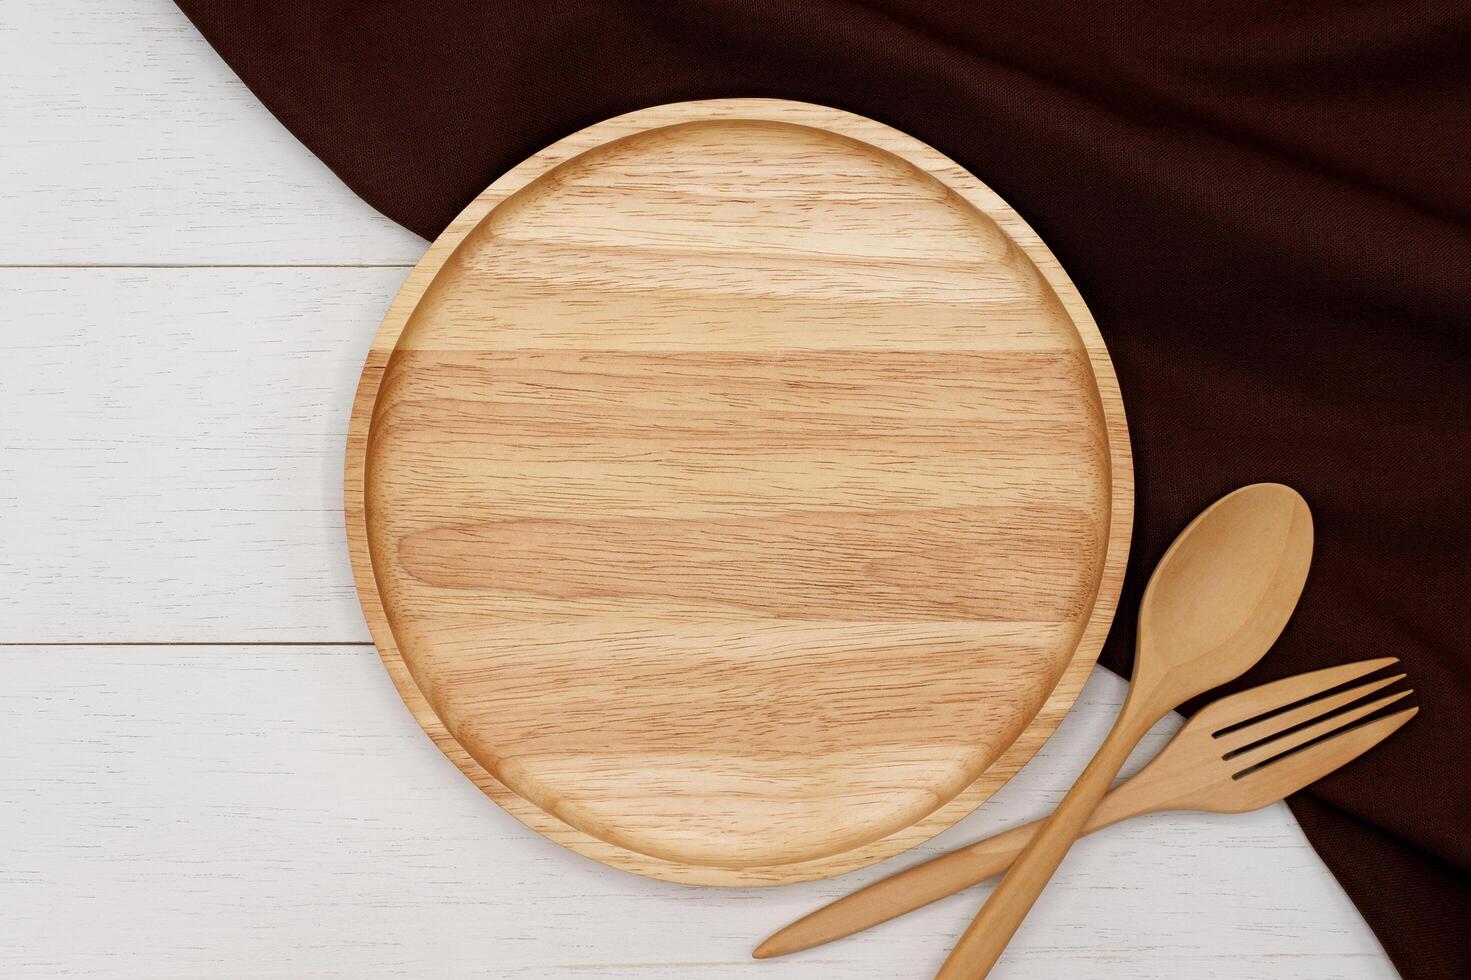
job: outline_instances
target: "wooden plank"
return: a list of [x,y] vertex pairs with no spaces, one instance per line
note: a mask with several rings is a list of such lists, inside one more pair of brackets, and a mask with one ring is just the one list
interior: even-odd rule
[[173,4],[164,0],[7,0],[0,12],[0,218],[0,264],[413,263],[425,244],[361,202],[265,110]]
[[368,640],[348,566],[341,507],[342,458],[352,394],[371,335],[405,272],[400,269],[166,269],[22,270],[0,270],[0,294],[7,296],[7,327],[0,334],[6,380],[0,391],[0,642],[291,640],[324,642]]
[[[0,648],[0,808],[7,830],[0,838],[0,973],[18,977],[96,971],[117,977],[228,975],[244,977],[372,976],[633,977],[929,977],[981,898],[981,892],[953,898],[861,937],[755,967],[746,957],[754,941],[798,914],[906,863],[1036,814],[1057,798],[1120,704],[1123,683],[1101,671],[1038,759],[983,810],[912,854],[840,879],[774,889],[698,889],[640,878],[578,858],[521,826],[484,798],[421,734],[369,647],[285,648]],[[1165,815],[1122,826],[1082,842],[1019,936],[998,977],[1201,978],[1242,977],[1392,978],[1394,971],[1281,805],[1246,816]]]

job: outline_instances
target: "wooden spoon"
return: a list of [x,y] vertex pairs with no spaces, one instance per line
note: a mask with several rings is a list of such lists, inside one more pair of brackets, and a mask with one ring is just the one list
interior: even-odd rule
[[[1286,678],[1219,699],[1195,713],[1160,753],[1131,778],[1113,787],[1088,819],[1085,834],[1142,814],[1171,810],[1242,812],[1280,801],[1368,751],[1410,719],[1419,710],[1413,706],[1365,723],[1361,720],[1413,692],[1401,691],[1345,708],[1406,677],[1400,673],[1332,693],[1325,693],[1397,662],[1395,658],[1382,658],[1332,667]],[[968,888],[1008,869],[1045,822],[1045,817],[919,864],[846,896],[781,929],[761,943],[752,954],[759,959],[786,955],[849,936]]]
[[1131,687],[1119,716],[1099,750],[1049,820],[1026,847],[961,938],[937,975],[938,980],[983,977],[989,972],[1085,825],[1133,748],[1154,723],[1182,703],[1242,674],[1259,660],[1278,638],[1296,604],[1306,580],[1313,544],[1311,513],[1297,492],[1281,484],[1257,484],[1238,489],[1207,508],[1175,540],[1154,571],[1141,604]]

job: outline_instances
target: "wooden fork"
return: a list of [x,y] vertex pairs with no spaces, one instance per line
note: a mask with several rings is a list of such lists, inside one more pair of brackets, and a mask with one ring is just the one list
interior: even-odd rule
[[[1419,709],[1409,707],[1362,724],[1354,724],[1412,692],[1408,690],[1356,703],[1406,676],[1398,674],[1337,691],[1339,687],[1397,662],[1397,658],[1380,658],[1314,671],[1276,681],[1215,701],[1194,715],[1147,766],[1111,790],[1103,799],[1084,828],[1087,834],[1137,815],[1168,810],[1246,812],[1280,800],[1366,752],[1408,721]],[[1006,871],[1045,820],[1038,820],[908,869],[836,901],[775,933],[752,952],[757,959],[781,956],[848,936],[933,902]]]

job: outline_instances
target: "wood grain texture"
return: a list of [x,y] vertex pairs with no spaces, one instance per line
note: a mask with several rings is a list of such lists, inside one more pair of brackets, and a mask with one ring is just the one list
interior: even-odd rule
[[[1412,706],[1360,726],[1354,723],[1414,692],[1401,691],[1342,709],[1406,677],[1402,674],[1376,679],[1327,697],[1317,695],[1394,663],[1395,658],[1381,658],[1291,677],[1218,700],[1194,715],[1141,771],[1111,788],[1085,822],[1082,833],[1089,834],[1145,813],[1192,809],[1210,812],[1244,812],[1281,801],[1376,746],[1419,711]],[[907,869],[811,913],[769,937],[752,952],[755,958],[782,956],[851,935],[955,893],[1007,870],[1048,820],[1044,817]],[[1265,739],[1271,740],[1241,756],[1236,751]],[[1308,698],[1316,700],[1291,710],[1277,710]],[[1242,727],[1247,721],[1274,711],[1274,715]],[[1220,738],[1216,734],[1228,726],[1238,729]]]
[[[948,832],[882,864],[834,879],[763,890],[685,888],[618,872],[546,842],[491,805],[433,746],[404,709],[372,648],[221,646],[0,649],[0,850],[11,872],[0,881],[0,973],[14,977],[199,975],[223,970],[240,977],[481,976],[493,956],[505,977],[730,977],[751,975],[750,944],[783,924],[876,878],[1050,810],[1103,735],[1122,698],[1123,683],[1098,667],[1055,735],[1002,791]],[[207,644],[240,635],[280,641],[367,640],[340,531],[340,455],[351,394],[374,324],[403,277],[399,270],[325,269],[0,270],[17,329],[0,333],[13,376],[0,390],[1,491],[0,624],[6,640],[136,641],[150,636]],[[1284,805],[1240,817],[1160,814],[1080,843],[1003,963],[1003,976],[1223,980],[1291,975],[1358,980],[1395,976],[1367,927],[1303,838]],[[970,892],[830,948],[760,965],[762,975],[797,978],[928,976],[973,913],[984,890]]]
[[0,642],[337,642],[370,640],[356,599],[341,518],[341,455],[353,393],[374,326],[407,272],[399,269],[0,269],[0,355],[7,372],[0,399]]
[[1107,631],[1123,569],[1131,511],[1131,477],[1122,409],[1105,349],[1080,299],[1041,242],[1000,199],[932,149],[874,122],[825,108],[762,99],[661,106],[602,123],[550,147],[491,186],[431,248],[394,303],[368,358],[350,432],[346,488],[349,537],[369,627],[420,719],[494,798],[560,841],[646,874],[723,884],[800,880],[867,864],[934,834],[990,795],[1056,726]]
[[[273,120],[168,0],[16,0],[0,7],[0,115],[0,212],[13,222],[0,263],[269,263],[267,268],[10,269],[0,273],[6,382],[0,385],[0,537],[0,635],[9,642],[167,640],[209,645],[236,638],[295,642],[367,640],[342,543],[338,482],[347,408],[373,327],[423,244],[370,211]],[[532,834],[472,789],[407,716],[371,648],[190,646],[0,649],[0,853],[0,973],[15,977],[228,975],[254,978],[427,976],[528,978],[750,976],[749,944],[792,918],[907,864],[1047,811],[1105,731],[1123,693],[1119,679],[1098,669],[1055,735],[1003,791],[950,831],[885,864],[838,879],[757,891],[676,887],[590,863]],[[1160,815],[1081,843],[1009,955],[1006,976],[1212,980],[1290,975],[1336,980],[1386,980],[1396,975],[1370,932],[1281,805],[1243,816]],[[976,907],[975,894],[957,897],[835,947],[761,965],[762,976],[885,978],[929,975]],[[404,262],[404,269],[344,268],[379,261]]]
[[0,226],[0,264],[78,264],[414,264],[425,242],[365,205],[268,113],[169,0],[7,0],[0,8]]
[[1257,483],[1237,489],[1208,506],[1177,537],[1154,568],[1140,607],[1129,698],[1109,734],[1056,810],[1021,853],[937,974],[937,980],[968,980],[988,975],[1077,838],[1137,743],[1152,726],[1179,706],[1244,674],[1270,650],[1295,610],[1312,562],[1314,537],[1311,510],[1296,490],[1277,483]]
[[[757,965],[748,958],[752,941],[795,917],[902,866],[1047,811],[1118,708],[1123,683],[1099,669],[1053,738],[1001,794],[949,832],[901,857],[850,876],[775,889],[714,889],[671,885],[589,862],[538,836],[486,800],[428,741],[401,703],[371,647],[221,647],[0,648],[0,914],[0,973],[9,978],[100,976],[146,980],[223,976],[270,980],[412,977],[568,980],[572,978],[874,980],[929,976],[974,908],[979,893],[958,896],[840,944]],[[1081,844],[1007,960],[1010,978],[1221,980],[1297,976],[1325,980],[1386,980],[1395,974],[1345,897],[1281,806],[1242,816],[1179,815],[1131,821]],[[1153,750],[1169,735],[1167,726],[1148,741]]]

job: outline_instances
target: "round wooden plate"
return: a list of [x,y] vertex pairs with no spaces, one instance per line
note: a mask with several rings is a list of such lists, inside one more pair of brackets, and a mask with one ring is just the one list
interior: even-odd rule
[[949,826],[1002,785],[1049,735],[1076,696],[1110,625],[1124,568],[1133,499],[1124,411],[1104,345],[1079,295],[1041,241],[997,195],[932,148],[877,122],[828,108],[771,100],[723,100],[662,106],[614,118],[557,142],[495,181],[429,248],[390,308],[365,365],[352,419],[346,470],[346,519],[360,598],[383,660],[422,727],[487,794],[538,832],[605,863],[674,881],[716,884],[778,883],[836,874],[891,855]]

